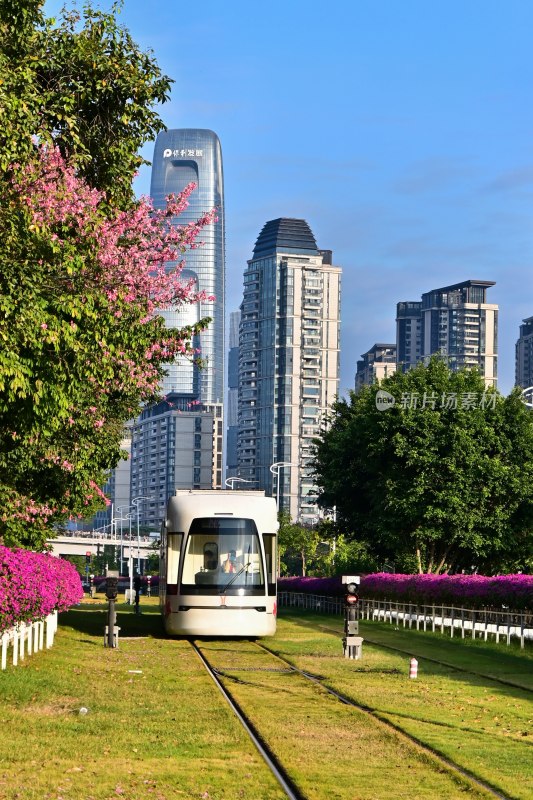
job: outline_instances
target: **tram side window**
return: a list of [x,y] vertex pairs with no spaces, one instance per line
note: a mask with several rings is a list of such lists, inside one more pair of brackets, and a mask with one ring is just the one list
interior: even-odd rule
[[276,591],[277,558],[276,538],[276,534],[263,534],[267,574],[268,595],[275,595]]
[[167,584],[178,584],[178,570],[183,538],[183,533],[168,533],[167,538],[167,546],[166,550],[168,555],[167,564]]

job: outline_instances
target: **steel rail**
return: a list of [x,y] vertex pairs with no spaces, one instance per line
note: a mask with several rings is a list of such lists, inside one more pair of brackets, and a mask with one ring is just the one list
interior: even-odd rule
[[[253,724],[247,717],[239,705],[227,690],[218,676],[217,671],[210,664],[208,660],[195,642],[190,641],[190,643],[209,675],[240,722],[268,767],[290,800],[308,800],[298,789],[274,754],[265,742]],[[290,667],[293,673],[294,668]]]
[[[368,637],[365,630],[364,641],[375,646],[401,653],[408,656],[414,656],[418,658],[453,670],[498,683],[508,687],[518,689],[527,693],[532,693],[533,689],[522,684],[485,673],[480,672],[463,667],[455,665],[449,662],[440,660],[417,652],[416,647],[407,650],[400,648],[374,640]],[[284,619],[295,621],[308,627],[315,629],[317,628],[326,632],[342,636],[342,629],[337,629],[320,624],[316,625],[309,621],[302,620],[301,618],[285,616],[284,614]]]
[[342,703],[355,708],[371,717],[379,724],[388,729],[393,729],[399,736],[412,744],[416,744],[419,748],[428,753],[451,773],[457,774],[500,800],[516,800],[512,796],[503,794],[489,783],[457,764],[449,758],[415,736],[408,733],[398,725],[382,717],[376,709],[356,702],[326,685],[322,679],[298,668],[292,663],[262,643],[254,642],[256,646],[276,658],[306,679],[318,685],[324,690]]

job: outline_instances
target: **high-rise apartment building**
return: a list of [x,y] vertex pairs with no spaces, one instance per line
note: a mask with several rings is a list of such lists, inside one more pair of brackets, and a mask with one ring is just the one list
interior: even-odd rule
[[238,401],[239,353],[239,335],[240,311],[230,313],[228,364],[228,386],[226,415],[227,429],[226,452],[226,477],[232,477],[237,476],[238,468],[237,446],[238,432]]
[[386,378],[391,376],[396,370],[396,344],[376,343],[372,348],[361,356],[361,360],[357,361],[357,369],[355,377],[355,391],[358,392],[364,385],[371,385]]
[[116,467],[110,471],[108,480],[102,488],[105,494],[110,499],[110,505],[97,512],[91,520],[87,520],[83,523],[83,527],[90,528],[104,528],[109,530],[113,524],[118,525],[120,520],[125,516],[130,506],[130,483],[131,461],[131,426],[128,425],[121,443],[121,449],[125,454],[125,458],[121,459]]
[[260,233],[245,273],[239,340],[238,439],[238,474],[245,480],[279,498],[280,508],[288,510],[292,519],[313,523],[318,517],[317,492],[312,475],[312,440],[318,433],[326,411],[338,392],[339,372],[340,285],[341,269],[333,265],[331,251],[319,249],[309,225],[302,219],[279,218],[266,223]]
[[515,384],[524,388],[530,388],[533,384],[533,317],[524,318],[522,326],[520,324],[520,335],[516,345],[515,368]]
[[402,302],[397,305],[397,356],[399,368],[407,370],[421,360],[427,360],[432,354],[438,354],[446,359],[450,369],[477,368],[488,386],[497,386],[497,349],[498,305],[487,303],[487,290],[495,283],[490,281],[468,280],[460,283],[423,293],[421,302]]
[[174,494],[176,488],[198,489],[220,487],[222,474],[222,445],[223,439],[222,404],[191,405],[185,397],[169,394],[162,402],[146,408],[132,426],[133,442],[131,460],[131,500],[138,498],[140,523],[158,530],[161,522],[168,497]]
[[421,319],[422,321],[422,303],[419,301],[408,301],[397,303],[397,316],[396,320],[397,328],[397,342],[396,344],[398,369],[405,371],[417,364],[421,358],[422,338]]
[[197,185],[190,196],[188,208],[171,223],[185,226],[216,206],[218,221],[202,229],[200,247],[186,251],[182,279],[193,283],[195,289],[216,297],[215,301],[183,306],[179,309],[161,311],[167,326],[179,328],[193,323],[204,317],[211,317],[212,323],[193,343],[200,349],[204,365],[202,369],[185,357],[180,357],[167,366],[162,388],[167,402],[145,410],[132,427],[131,498],[144,496],[141,507],[141,524],[150,525],[164,516],[167,498],[178,488],[219,488],[222,480],[223,403],[225,378],[224,316],[225,268],[225,233],[222,155],[219,139],[213,131],[200,129],[177,129],[159,133],[155,144],[152,169],[151,194],[155,208],[164,208],[167,195],[180,193],[192,181]]

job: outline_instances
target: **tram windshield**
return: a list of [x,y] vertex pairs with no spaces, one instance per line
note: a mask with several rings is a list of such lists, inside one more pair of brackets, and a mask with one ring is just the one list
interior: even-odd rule
[[204,593],[252,594],[264,592],[265,586],[260,541],[254,520],[228,517],[207,517],[194,519],[190,528],[182,570],[181,589],[183,593],[199,594]]

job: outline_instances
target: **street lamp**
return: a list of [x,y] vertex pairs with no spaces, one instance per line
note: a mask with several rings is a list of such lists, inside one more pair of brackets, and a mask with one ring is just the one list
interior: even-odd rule
[[280,470],[284,467],[290,467],[298,465],[290,462],[274,462],[269,468],[273,475],[276,475],[276,506],[279,513],[280,507]]
[[254,481],[245,479],[238,477],[230,477],[226,479],[225,480],[225,486],[229,486],[230,489],[233,490],[234,486],[233,487],[234,482],[251,483],[255,482]]
[[120,512],[120,516],[114,516],[115,526],[115,539],[116,537],[116,522],[120,520],[120,561],[119,574],[122,575],[123,557],[124,553],[123,536],[123,521],[130,519],[130,525],[131,523],[131,518],[128,514],[126,517],[122,516],[123,510],[128,509],[128,510],[133,506],[129,505],[116,506],[116,511]]
[[133,516],[135,515],[130,512],[125,517],[129,520],[129,549],[128,564],[129,586],[129,601],[130,605],[132,604],[133,588],[133,566],[132,543],[131,529]]
[[[137,571],[140,576],[140,541],[139,518],[139,501],[149,501],[155,499],[152,497],[143,496],[139,496],[132,499],[131,502],[136,508],[137,518]],[[131,548],[131,541],[130,546]]]

